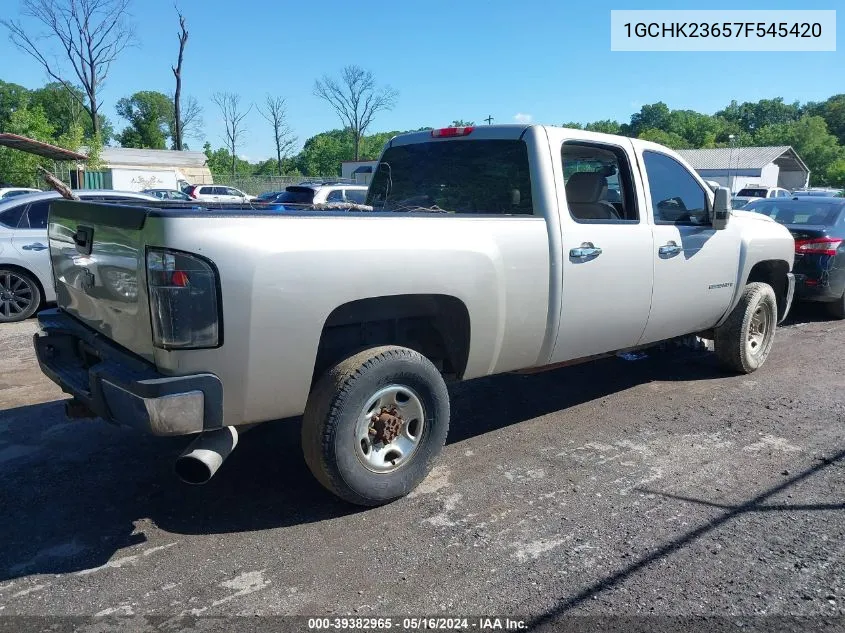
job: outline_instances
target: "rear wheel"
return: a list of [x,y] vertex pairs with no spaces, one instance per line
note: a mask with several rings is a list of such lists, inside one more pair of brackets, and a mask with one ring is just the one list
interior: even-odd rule
[[761,281],[747,284],[739,302],[735,307],[724,324],[716,328],[714,344],[716,353],[721,364],[727,369],[742,373],[750,373],[762,366],[771,351],[777,322],[777,304],[775,294],[771,286]]
[[308,401],[303,419],[302,442],[305,459],[311,471],[324,487],[345,500],[360,505],[373,506],[390,502],[409,493],[426,477],[445,442],[449,421],[449,398],[445,383],[435,366],[418,352],[403,347],[385,346],[362,351],[335,365],[319,379]]
[[41,295],[39,287],[34,278],[29,274],[16,269],[0,268],[0,323],[13,322],[25,320],[34,314],[40,305]]

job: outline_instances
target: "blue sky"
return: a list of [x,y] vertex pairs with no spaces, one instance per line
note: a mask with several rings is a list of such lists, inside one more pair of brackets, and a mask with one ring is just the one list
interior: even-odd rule
[[[267,0],[179,0],[190,31],[184,71],[184,93],[196,96],[204,108],[206,138],[216,147],[223,145],[223,123],[209,96],[216,91],[238,92],[246,102],[261,102],[267,92],[287,98],[289,121],[301,142],[318,132],[340,126],[330,107],[312,95],[313,80],[353,62],[372,71],[380,83],[389,84],[400,92],[396,110],[378,115],[370,132],[445,125],[457,117],[478,122],[491,114],[497,123],[514,122],[515,116],[552,124],[610,118],[625,121],[644,104],[663,100],[671,107],[713,112],[735,99],[742,101],[781,96],[788,101],[820,100],[845,91],[845,43],[842,24],[845,12],[839,13],[838,52],[764,53],[633,53],[610,52],[610,9],[833,9],[840,2],[749,0],[741,4],[712,0],[705,2],[585,2],[581,0],[371,0],[367,2],[324,0],[314,3]],[[172,0],[134,0],[133,15],[138,43],[115,63],[102,94],[103,110],[119,130],[126,124],[114,114],[117,99],[143,89],[173,91],[171,65],[175,60],[177,23]],[[48,79],[37,63],[16,49],[4,34],[0,39],[0,78],[35,89]],[[248,131],[240,154],[254,161],[271,156],[273,148],[267,124],[254,109],[247,119]],[[13,8],[16,0],[3,0],[4,9]]]

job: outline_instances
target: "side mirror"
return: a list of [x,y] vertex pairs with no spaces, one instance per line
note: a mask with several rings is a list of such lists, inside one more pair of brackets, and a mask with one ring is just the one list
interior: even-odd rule
[[731,194],[728,188],[719,186],[715,191],[714,201],[712,213],[712,227],[716,230],[721,230],[726,228],[728,223],[731,212]]

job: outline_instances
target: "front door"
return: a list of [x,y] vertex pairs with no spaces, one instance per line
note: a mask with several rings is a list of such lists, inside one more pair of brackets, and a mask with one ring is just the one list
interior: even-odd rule
[[654,249],[652,255],[654,270],[654,287],[650,317],[640,343],[648,343],[697,332],[712,327],[728,308],[736,290],[740,248],[739,228],[729,223],[726,229],[715,231],[710,224],[710,196],[703,183],[674,157],[656,150],[646,150],[638,155],[647,183],[649,204],[654,223]]
[[560,178],[564,182],[559,199],[563,253],[563,282],[560,326],[551,361],[553,363],[610,352],[633,346],[640,339],[647,322],[651,300],[653,267],[651,255],[653,244],[651,227],[641,213],[632,172],[633,148],[630,143],[623,145],[566,141],[561,146]]

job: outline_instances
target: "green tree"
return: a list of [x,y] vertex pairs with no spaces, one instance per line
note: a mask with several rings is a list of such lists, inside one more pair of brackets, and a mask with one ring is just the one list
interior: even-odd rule
[[354,144],[352,132],[346,130],[333,130],[313,136],[307,140],[296,160],[299,171],[310,176],[336,176],[340,174],[341,161],[349,159],[354,153]]
[[845,94],[839,94],[831,97],[825,101],[820,103],[810,103],[805,106],[805,110],[808,114],[822,117],[825,121],[829,131],[837,138],[840,145],[845,146]]
[[845,189],[845,158],[840,158],[829,165],[826,171],[826,178],[829,185]]
[[456,119],[458,120],[454,120],[450,123],[450,127],[470,127],[475,125],[475,121],[468,121],[460,119]]
[[139,91],[128,97],[124,97],[117,102],[116,110],[118,114],[129,122],[129,126],[124,129],[117,137],[118,142],[124,147],[159,149],[165,149],[173,120],[173,102],[167,95],[156,91]]
[[580,123],[572,121],[569,122],[561,123],[561,127],[580,130],[583,129],[583,125]]
[[586,124],[583,128],[588,131],[612,134],[621,134],[621,125],[617,121],[611,120],[601,120]]
[[[0,146],[0,182],[6,182],[20,186],[37,186],[37,165],[49,166],[50,161],[36,155],[19,150]],[[41,107],[29,108],[25,106],[16,109],[10,114],[4,131],[46,142],[52,142],[54,129]]]
[[682,149],[689,148],[690,144],[684,138],[677,134],[672,132],[668,132],[660,129],[651,128],[642,131],[637,137],[641,139],[657,143],[675,149]]
[[781,97],[773,99],[764,99],[757,102],[745,102],[741,104],[734,100],[723,110],[717,112],[716,116],[737,124],[742,132],[752,133],[766,126],[793,122],[798,120],[802,114],[800,104],[796,102],[789,104],[785,103]]
[[24,87],[17,84],[7,82],[0,80],[0,131],[7,131],[11,116],[16,110],[26,107],[29,102],[30,95],[30,91]]
[[824,119],[817,116],[805,116],[797,121],[786,123],[780,123],[764,126],[754,134],[754,145],[791,145],[811,170],[811,183],[815,185],[828,185],[828,171],[831,165],[845,157],[845,151],[838,143],[836,137],[829,133]]
[[635,136],[639,136],[641,132],[652,129],[669,131],[670,108],[663,102],[656,102],[658,103],[643,105],[640,111],[632,115],[630,125],[629,134]]

